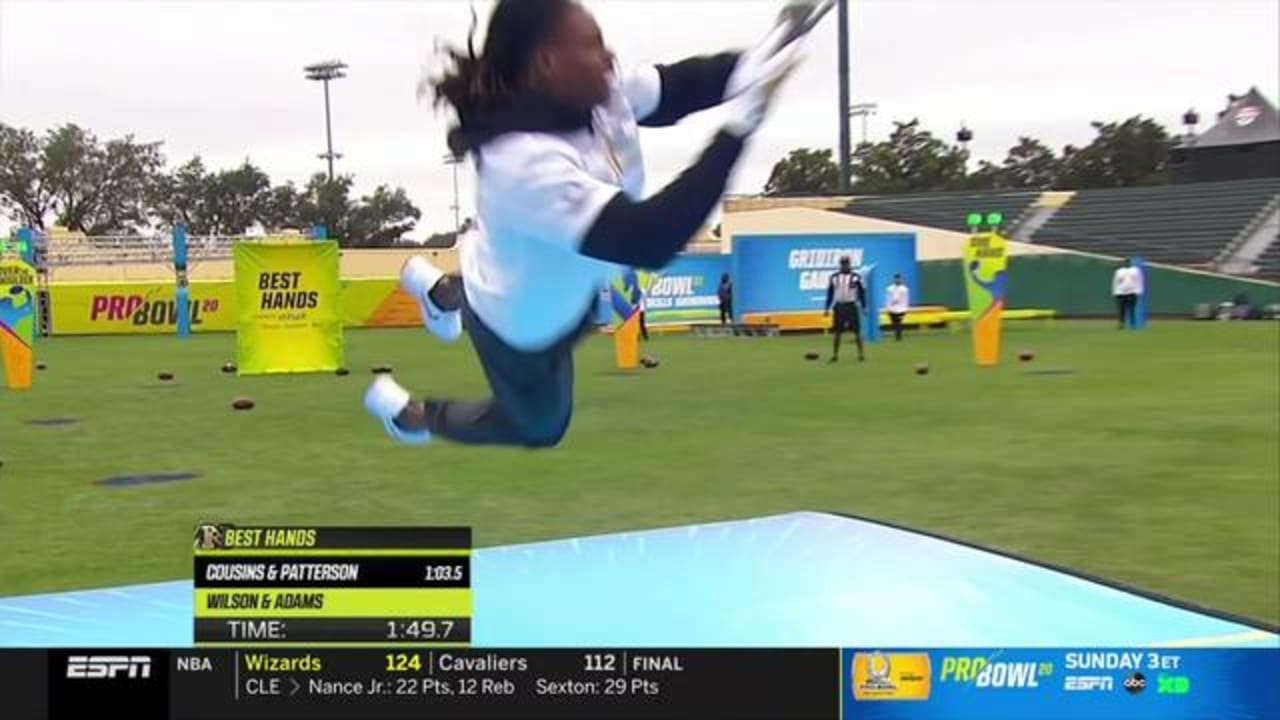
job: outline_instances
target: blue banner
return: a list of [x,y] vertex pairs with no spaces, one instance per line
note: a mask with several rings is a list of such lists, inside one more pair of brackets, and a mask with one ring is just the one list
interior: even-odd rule
[[1141,279],[1141,290],[1136,299],[1131,318],[1131,327],[1136,330],[1147,326],[1147,273],[1144,259],[1140,257],[1132,257],[1131,262],[1132,266],[1137,269]]
[[1109,718],[1177,720],[1181,718],[1274,718],[1280,716],[1280,652],[1275,649],[1060,649],[842,650],[842,717],[847,720],[875,718],[920,720],[981,717],[990,720]]
[[671,264],[659,271],[656,278],[649,286],[645,296],[646,324],[705,322],[718,321],[719,311],[718,289],[722,275],[731,271],[730,256],[714,254],[690,254],[678,256]]
[[822,311],[825,301],[829,278],[838,268],[840,256],[849,256],[855,269],[874,269],[867,290],[879,306],[895,273],[901,273],[907,286],[918,293],[915,234],[906,233],[848,233],[843,234],[785,235],[735,235],[733,261],[737,295],[734,308],[737,318],[743,313],[797,311]]

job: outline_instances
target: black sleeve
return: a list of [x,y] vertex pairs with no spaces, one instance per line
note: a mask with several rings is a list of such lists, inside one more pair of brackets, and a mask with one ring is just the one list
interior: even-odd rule
[[716,55],[690,58],[671,65],[661,65],[657,67],[661,82],[659,104],[654,112],[640,120],[639,124],[648,127],[666,127],[674,124],[687,115],[719,105],[723,100],[726,86],[739,57],[739,53],[729,52]]
[[865,287],[860,276],[859,276],[856,290],[858,302],[860,307],[865,308],[866,306],[866,300]]
[[584,237],[579,249],[581,254],[607,261],[648,269],[660,269],[670,262],[703,224],[723,194],[730,174],[744,147],[744,141],[722,130],[692,166],[654,196],[637,203],[620,191],[607,203]]
[[832,275],[829,279],[825,307],[826,309],[830,309],[834,296],[834,287],[835,275]]

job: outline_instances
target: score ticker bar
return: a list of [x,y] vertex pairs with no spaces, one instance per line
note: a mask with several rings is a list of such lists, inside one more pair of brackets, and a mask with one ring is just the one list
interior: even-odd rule
[[459,649],[387,647],[376,649],[116,649],[0,650],[0,714],[5,720],[64,719],[117,715],[137,720],[341,720],[501,718],[512,720],[718,718],[725,720],[924,720],[1124,717],[1128,720],[1187,720],[1211,717],[1268,718],[1280,716],[1280,649],[1271,645],[1248,649],[1172,648],[1001,649],[997,648],[896,649]]
[[461,649],[386,647],[375,649],[75,649],[0,651],[0,675],[4,680],[0,709],[3,720],[77,719],[108,714],[138,720],[341,720],[501,718],[513,720],[720,718],[724,720],[924,720],[1124,717],[1128,720],[1175,720],[1212,717],[1267,718],[1280,716],[1280,650],[1271,645],[1249,649],[1171,648],[1028,649],[1024,648],[870,649]]
[[196,645],[356,646],[398,644],[455,646],[469,643],[471,636],[471,528],[401,528],[267,527],[204,523],[197,527],[194,540],[195,636]]
[[[111,708],[114,715],[145,720],[279,720],[417,718],[599,719],[720,717],[749,719],[832,720],[839,714],[839,652],[832,649],[780,650],[639,650],[367,649],[282,649],[242,650],[200,648],[187,650],[0,651],[0,667],[16,684],[6,700],[6,720],[84,718],[87,711]],[[68,677],[68,667],[90,671]]]

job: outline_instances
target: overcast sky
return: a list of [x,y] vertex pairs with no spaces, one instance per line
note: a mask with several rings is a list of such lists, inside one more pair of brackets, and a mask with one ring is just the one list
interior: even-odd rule
[[[324,134],[322,89],[302,79],[302,65],[335,56],[350,64],[349,77],[332,85],[333,125],[340,172],[353,173],[362,192],[382,183],[403,185],[425,214],[417,235],[452,227],[450,169],[441,164],[447,119],[415,98],[417,80],[433,64],[435,39],[465,40],[470,4],[464,0],[224,1],[0,0],[0,121],[39,130],[73,121],[106,138],[132,133],[142,140],[162,140],[171,165],[200,153],[209,167],[228,167],[249,156],[276,181],[301,181],[323,167]],[[1210,124],[1229,92],[1242,93],[1254,85],[1277,101],[1280,13],[1277,0],[851,0],[852,101],[879,103],[868,137],[883,139],[894,121],[919,117],[926,127],[950,140],[963,121],[972,129],[974,158],[999,160],[1020,133],[1034,135],[1055,148],[1090,141],[1089,122],[1145,114],[1176,128],[1185,109],[1194,106]],[[659,62],[749,44],[762,34],[781,4],[776,0],[597,0],[589,3],[613,48],[625,62]],[[836,37],[834,13],[817,32],[810,61],[795,75],[734,180],[733,192],[758,192],[777,158],[796,146],[833,147],[837,144]],[[651,190],[661,186],[696,155],[720,121],[712,111],[672,129],[645,131]],[[473,206],[469,178],[462,176],[463,215]],[[479,2],[482,20],[490,4]]]

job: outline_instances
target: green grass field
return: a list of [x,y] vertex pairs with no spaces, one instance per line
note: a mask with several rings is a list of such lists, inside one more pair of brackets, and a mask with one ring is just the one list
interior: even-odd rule
[[[1119,333],[1106,323],[1060,322],[1052,328],[1015,325],[1006,332],[1006,365],[981,371],[970,363],[968,335],[939,332],[870,347],[868,363],[830,366],[801,359],[809,349],[828,353],[829,338],[735,339],[658,338],[648,348],[662,367],[630,376],[613,373],[611,342],[592,338],[578,353],[577,411],[570,435],[551,451],[472,449],[440,443],[424,449],[394,446],[359,406],[371,364],[392,363],[400,380],[416,390],[473,395],[485,389],[468,344],[443,347],[420,331],[351,331],[346,338],[351,376],[233,377],[218,370],[233,354],[233,336],[56,339],[39,345],[38,357],[48,364],[31,393],[0,393],[0,595],[189,577],[191,531],[196,522],[356,524],[470,524],[481,546],[751,516],[805,509],[853,513],[955,536],[1274,623],[1280,616],[1280,325],[1162,322],[1141,333]],[[94,485],[107,476],[187,471],[201,474],[195,481],[113,488]],[[257,409],[234,413],[228,405],[237,394],[253,396]],[[27,421],[55,417],[78,418],[77,424],[46,428]],[[176,372],[176,387],[158,389],[157,370]],[[1029,366],[1012,359],[1024,347],[1037,353]],[[1027,374],[1029,369],[1071,368],[1075,374]],[[912,365],[925,360],[932,369],[928,376],[913,375]]]

